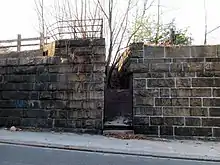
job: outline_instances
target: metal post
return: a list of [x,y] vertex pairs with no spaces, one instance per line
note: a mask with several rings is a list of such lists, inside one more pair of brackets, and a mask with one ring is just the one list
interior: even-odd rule
[[21,34],[18,34],[17,37],[17,52],[20,52],[21,50]]

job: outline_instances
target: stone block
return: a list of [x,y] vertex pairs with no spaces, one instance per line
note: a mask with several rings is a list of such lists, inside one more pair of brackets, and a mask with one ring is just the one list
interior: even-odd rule
[[133,89],[146,89],[146,81],[148,80],[144,79],[133,79]]
[[0,110],[0,117],[18,117],[18,118],[22,117],[22,110],[18,109],[4,109]]
[[198,108],[194,107],[189,109],[190,111],[190,116],[208,116],[208,109],[207,108],[203,108],[199,107]]
[[163,116],[190,116],[190,112],[189,108],[184,108],[180,107],[182,108],[172,107],[163,107]]
[[164,73],[158,72],[150,72],[146,73],[133,73],[133,78],[164,78]]
[[190,47],[188,46],[182,46],[178,47],[172,46],[174,47],[165,47],[165,54],[166,56],[164,57],[175,58],[186,57],[190,57]]
[[209,115],[215,117],[220,117],[220,108],[209,108]]
[[191,46],[191,57],[217,57],[217,46],[213,45],[209,46],[205,45],[201,45],[203,46]]
[[159,89],[146,89],[144,90],[134,90],[133,93],[134,97],[139,97],[137,96],[144,97],[159,97]]
[[220,89],[213,89],[213,96],[216,97],[220,97]]
[[32,83],[36,82],[36,76],[34,75],[23,75],[22,78],[23,82]]
[[147,87],[150,87],[148,88],[153,87],[174,87],[175,85],[175,80],[173,79],[147,79]]
[[219,127],[220,127],[220,118],[202,118],[202,125],[204,126]]
[[41,91],[39,94],[39,99],[42,100],[49,100],[53,98],[52,96],[52,92],[46,91]]
[[192,72],[202,72],[203,71],[205,66],[204,63],[200,62],[193,62],[189,63],[183,64],[183,71]]
[[220,128],[213,128],[213,137],[220,137]]
[[15,66],[19,64],[19,59],[17,58],[7,58],[6,63],[7,66]]
[[[215,79],[213,78],[192,78],[192,86],[195,87],[215,87],[216,86],[215,82]],[[217,86],[220,86],[220,84],[218,85]]]
[[144,57],[145,59],[152,58],[150,59],[155,58],[165,58],[165,48],[161,46],[144,46]]
[[134,116],[133,120],[133,124],[136,125],[149,125],[149,117],[140,117]]
[[195,74],[197,73],[193,72],[167,72],[169,73],[165,73],[165,78],[168,77],[166,78],[175,77],[183,78],[186,77],[195,77]]
[[176,73],[180,73],[183,72],[183,64],[181,63],[174,63],[170,64],[170,72]]
[[170,70],[170,64],[164,63],[152,63],[150,66],[150,71],[153,72],[169,72]]
[[155,106],[172,106],[172,99],[170,98],[155,98]]
[[41,110],[23,110],[22,118],[28,118],[43,119],[47,119],[49,116],[49,111]]
[[171,89],[171,96],[174,97],[191,97],[191,89],[186,88],[184,89]]
[[212,136],[212,129],[210,128],[206,128],[190,127],[175,127],[175,136],[205,136],[207,137]]
[[135,64],[137,63],[131,63],[128,69],[129,69],[130,72],[145,73],[149,71],[150,69],[150,64],[148,63],[141,63]]
[[185,120],[185,125],[188,126],[201,126],[201,119],[199,118],[192,118],[186,117]]
[[161,88],[160,91],[160,97],[170,97],[171,96],[170,91],[170,89],[166,88]]
[[174,132],[172,131],[174,130],[172,126],[160,126],[160,135],[164,136],[163,135],[169,136],[173,136]]
[[38,82],[33,84],[32,83],[33,90],[40,91],[42,91],[49,90],[49,86],[50,84],[46,82]]
[[49,72],[54,73],[72,73],[73,71],[73,67],[70,65],[53,65],[49,66]]
[[21,100],[27,100],[31,97],[28,96],[30,96],[29,92],[21,91],[2,91],[2,98],[8,100],[18,100],[16,99]]
[[138,106],[136,105],[143,106],[154,106],[154,98],[152,97],[146,97],[140,96],[136,96],[133,100],[133,102],[134,106]]
[[211,97],[211,89],[207,89],[197,88],[199,89],[193,88],[191,91],[191,96],[194,97]]
[[202,106],[202,102],[201,98],[190,98],[190,106],[193,107],[198,107]]
[[15,83],[19,82],[23,82],[23,76],[17,75],[8,75],[4,76],[4,81],[7,82],[15,82]]
[[143,126],[134,126],[134,133],[137,134],[142,134],[151,135],[158,136],[158,126],[149,126],[143,125],[145,126],[141,125]]
[[0,66],[6,66],[7,64],[7,59],[5,58],[0,58]]
[[164,125],[164,118],[162,117],[150,117],[150,125],[156,125],[157,126]]
[[164,117],[163,120],[164,120],[163,123],[164,121],[163,125],[168,126],[172,126],[176,125],[179,126],[183,126],[184,124],[184,118],[182,117]]
[[3,127],[4,126],[5,127],[18,126],[18,128],[21,124],[21,118],[15,117],[0,117],[0,126]]
[[189,99],[187,98],[173,98],[171,99],[172,101],[172,106],[175,106],[173,107],[178,106],[189,106]]
[[50,75],[48,73],[44,73],[42,74],[36,75],[36,80],[37,84],[39,82],[50,82]]
[[146,107],[148,106],[144,107],[143,106],[139,107],[135,107],[137,106],[133,107],[133,111],[134,115],[139,116],[161,116],[162,114],[162,108],[160,107]]
[[203,98],[203,106],[211,107],[220,106],[220,98]]
[[188,64],[186,63],[200,62],[204,62],[205,58],[201,57],[203,58],[197,57],[184,57],[182,58],[174,58],[173,61],[175,63],[185,63]]
[[176,78],[176,87],[191,87],[191,85],[192,83],[190,78]]

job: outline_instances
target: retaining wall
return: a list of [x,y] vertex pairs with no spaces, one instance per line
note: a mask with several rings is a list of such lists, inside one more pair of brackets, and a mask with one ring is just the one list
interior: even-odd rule
[[[65,46],[67,41],[60,41],[59,43],[63,53],[59,57],[59,53],[52,57],[41,56],[40,52],[37,56],[32,56],[30,51],[30,56],[18,56],[16,57],[4,56],[0,58],[0,126],[36,127],[41,128],[50,128],[62,130],[75,131],[99,132],[102,128],[104,104],[105,55],[105,42],[103,38],[98,40],[77,40],[68,42],[68,49]],[[63,50],[70,50],[67,52]]]

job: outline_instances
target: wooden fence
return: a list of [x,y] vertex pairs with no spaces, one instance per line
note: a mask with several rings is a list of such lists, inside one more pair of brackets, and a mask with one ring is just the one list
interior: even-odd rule
[[[45,43],[47,43],[47,39],[49,39],[49,37],[43,37],[42,33],[40,36],[41,37],[26,38],[22,38],[20,33],[19,35],[18,33],[17,38],[18,39],[4,40],[0,40],[0,50],[3,49],[7,49],[5,50],[12,48],[17,48],[17,52],[20,52],[21,51],[21,47],[28,47],[35,46],[39,46],[40,50],[42,48]],[[29,42],[33,42],[33,41],[36,43],[26,43]],[[22,42],[27,42],[25,43]]]

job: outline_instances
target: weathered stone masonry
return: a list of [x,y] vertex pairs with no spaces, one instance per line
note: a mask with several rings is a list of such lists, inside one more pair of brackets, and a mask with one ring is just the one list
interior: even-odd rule
[[155,136],[170,136],[174,137],[183,136],[220,137],[220,46],[193,46],[171,47],[164,47],[144,46],[142,44],[131,45],[131,53],[127,63],[128,68],[133,74],[133,103],[134,125],[134,129],[136,133],[142,133]]
[[104,39],[100,39],[98,40],[84,40],[68,41],[68,50],[66,47],[66,41],[59,42],[60,52],[53,57],[45,57],[40,54],[37,56],[25,56],[9,58],[4,57],[0,58],[0,111],[0,126],[5,126],[34,127],[60,129],[71,131],[82,131],[99,132],[102,128],[104,101],[105,45]]

